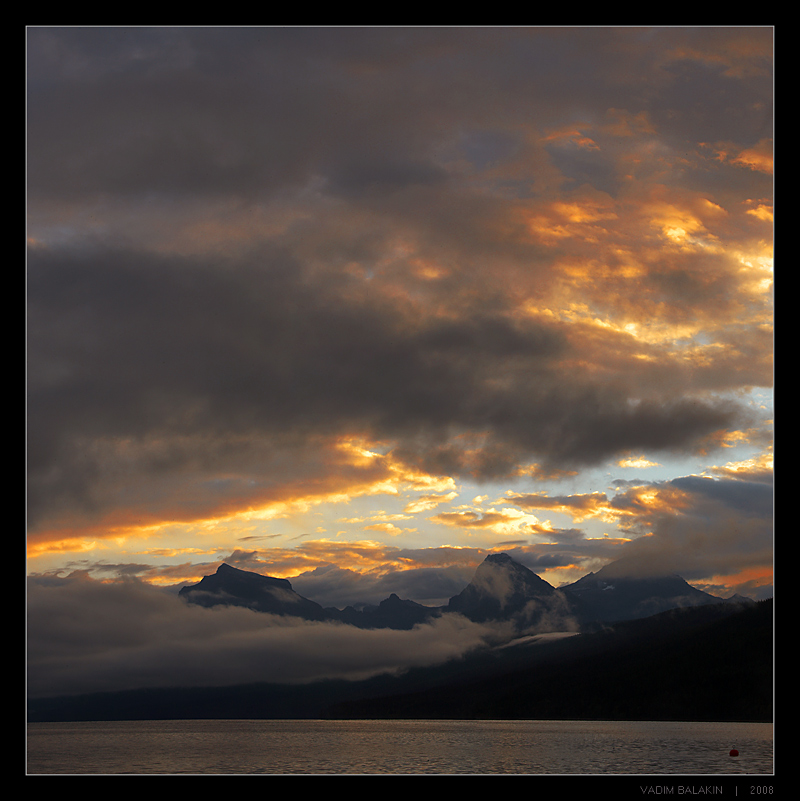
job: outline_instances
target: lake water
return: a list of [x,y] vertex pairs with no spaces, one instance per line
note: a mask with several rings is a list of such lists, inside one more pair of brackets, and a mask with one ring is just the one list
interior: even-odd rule
[[[731,723],[524,721],[428,721],[192,720],[54,723],[31,723],[27,731],[27,774],[54,774],[355,775],[375,774],[570,775],[771,775],[773,771],[773,724]],[[730,757],[731,749],[738,749],[739,757]]]

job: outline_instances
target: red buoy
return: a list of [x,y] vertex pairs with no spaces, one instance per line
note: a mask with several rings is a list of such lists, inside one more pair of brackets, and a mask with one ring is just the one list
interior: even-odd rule
[[738,750],[734,749],[733,748],[730,752],[730,756],[733,757],[737,757],[739,754]]

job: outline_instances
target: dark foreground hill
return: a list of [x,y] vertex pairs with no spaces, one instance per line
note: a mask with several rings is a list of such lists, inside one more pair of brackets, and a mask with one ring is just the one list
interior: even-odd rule
[[434,688],[339,703],[325,711],[332,718],[551,719],[771,721],[773,713],[773,639],[772,600],[734,609],[728,604],[673,610],[643,620],[629,621],[603,631],[564,639],[546,648],[533,648],[528,656],[518,653],[515,667],[508,663],[494,674],[477,678],[463,677]]
[[773,621],[771,600],[748,606],[720,604],[673,610],[646,619],[625,622],[601,631],[542,642],[527,638],[499,649],[490,649],[432,668],[412,670],[401,676],[381,676],[362,682],[326,681],[303,686],[270,684],[209,688],[171,688],[29,700],[28,721],[167,719],[392,718],[445,719],[556,719],[772,721],[773,711]]

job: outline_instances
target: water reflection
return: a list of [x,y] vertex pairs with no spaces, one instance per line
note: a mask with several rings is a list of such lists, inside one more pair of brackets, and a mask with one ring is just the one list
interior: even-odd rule
[[[421,774],[636,775],[671,774],[690,775],[773,774],[772,724],[735,723],[507,721],[146,721],[128,722],[30,724],[28,732],[28,774],[327,774]],[[741,754],[735,759],[728,755],[732,747]]]

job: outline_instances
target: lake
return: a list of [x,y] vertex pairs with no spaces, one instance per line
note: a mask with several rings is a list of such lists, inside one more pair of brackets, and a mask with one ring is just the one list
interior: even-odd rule
[[[417,774],[456,775],[771,775],[773,771],[773,725],[768,723],[553,721],[441,721],[419,720],[388,721],[244,720],[190,720],[182,721],[147,721],[30,723],[27,729],[27,775],[64,774],[338,775]],[[730,756],[731,749],[738,749],[739,757]]]

